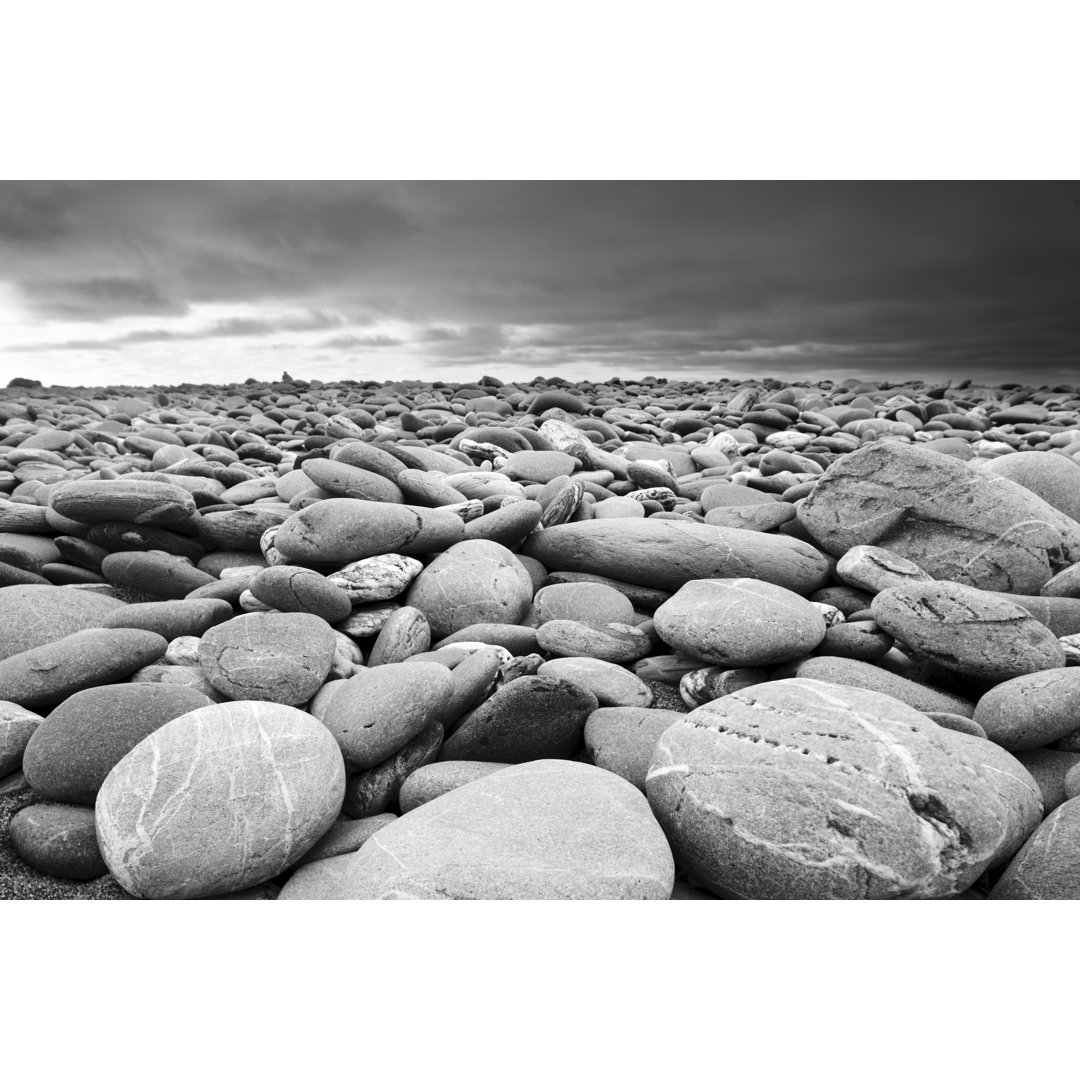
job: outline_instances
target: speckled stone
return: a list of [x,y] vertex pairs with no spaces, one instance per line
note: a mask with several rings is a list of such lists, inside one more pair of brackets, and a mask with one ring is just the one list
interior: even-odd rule
[[67,880],[88,881],[100,877],[108,872],[96,839],[94,811],[90,807],[49,804],[36,804],[23,809],[13,816],[9,828],[10,840],[19,857],[39,872]]
[[35,647],[59,640],[71,633],[100,626],[107,614],[125,605],[116,598],[64,587],[49,585],[12,585],[0,589],[0,660]]
[[101,788],[96,805],[97,832],[104,860],[121,885],[134,896],[146,899],[183,899],[238,891],[271,879],[306,853],[334,822],[342,806],[346,773],[337,743],[321,723],[301,711],[273,702],[243,701],[205,707],[178,717],[143,740],[116,765]]
[[379,832],[356,854],[303,867],[284,886],[279,899],[669,899],[674,881],[674,866],[668,845],[640,792],[615,775],[579,762],[543,760],[501,769],[414,809]]

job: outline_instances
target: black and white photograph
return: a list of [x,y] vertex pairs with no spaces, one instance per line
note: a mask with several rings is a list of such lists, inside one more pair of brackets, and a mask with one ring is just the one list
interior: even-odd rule
[[[1025,952],[1032,981],[1050,961],[1049,921],[1017,905],[927,907],[916,902],[1080,900],[1080,170],[1054,110],[1068,81],[1064,30],[916,6],[879,27],[856,5],[788,6],[746,17],[684,5],[520,12],[483,4],[348,13],[318,2],[309,9],[177,8],[172,23],[133,5],[25,17],[27,51],[2,86],[39,97],[15,122],[0,164],[0,917],[29,947],[11,966],[91,983],[106,973],[139,1011],[158,984],[174,992],[166,1011],[226,1072],[463,1071],[475,1076],[650,1075],[679,1068],[765,1077],[812,1067],[798,1047],[842,1037],[841,1013],[886,1066],[890,970],[896,1001],[958,1026],[994,976],[995,950]],[[290,1023],[268,1003],[297,997],[297,1044],[252,1055],[229,1023],[231,987],[268,1035]],[[305,1038],[349,1040],[390,1040],[390,1058],[305,1058]],[[865,1075],[854,1059],[835,1066],[819,1045],[812,1064],[834,1078]],[[943,1071],[981,1067],[957,1043],[938,1060]],[[160,1054],[154,1022],[137,1012],[126,1027]],[[729,1060],[708,1052],[729,1026],[739,1048]],[[742,901],[716,909],[614,901]],[[1030,75],[1011,63],[1023,40],[1038,52]],[[1011,1049],[997,1064],[1034,1068]]]

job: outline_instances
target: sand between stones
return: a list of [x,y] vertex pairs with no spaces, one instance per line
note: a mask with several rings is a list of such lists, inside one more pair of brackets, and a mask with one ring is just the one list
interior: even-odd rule
[[863,383],[697,382],[507,383],[488,377],[477,383],[251,381],[235,385],[0,391],[0,895],[161,898],[1080,898],[1080,859],[1072,842],[1080,788],[1080,722],[1072,676],[1080,664],[1080,400],[1077,388]]

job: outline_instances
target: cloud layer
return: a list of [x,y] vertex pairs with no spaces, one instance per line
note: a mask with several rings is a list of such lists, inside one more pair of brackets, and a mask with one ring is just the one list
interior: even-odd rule
[[698,182],[414,183],[275,182],[0,183],[0,377],[31,373],[53,383],[223,381],[276,375],[283,367],[310,378],[473,378],[484,372],[520,377],[549,373],[571,378],[651,374],[687,377],[862,374],[886,379],[965,377],[1054,383],[1076,378],[1080,283],[1080,185],[1067,183]]

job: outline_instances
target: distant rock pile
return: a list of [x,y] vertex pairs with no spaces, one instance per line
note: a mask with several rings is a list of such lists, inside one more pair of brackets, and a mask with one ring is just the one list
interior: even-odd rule
[[307,382],[286,378],[275,384],[62,390],[15,378],[0,395],[0,897],[177,898],[1033,899],[1080,898],[1080,393],[1072,387],[635,381]]

